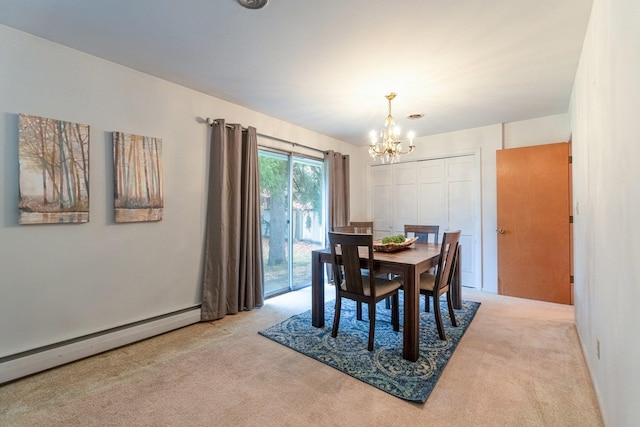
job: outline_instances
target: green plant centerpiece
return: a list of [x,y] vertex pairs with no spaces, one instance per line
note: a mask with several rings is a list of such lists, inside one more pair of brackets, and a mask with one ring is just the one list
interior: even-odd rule
[[385,237],[380,240],[375,240],[373,246],[374,250],[378,251],[387,252],[393,252],[407,248],[417,241],[417,238],[414,237],[407,240],[403,234]]
[[404,243],[406,239],[404,235],[400,234],[397,235],[385,237],[381,240],[381,243],[385,244],[392,243]]

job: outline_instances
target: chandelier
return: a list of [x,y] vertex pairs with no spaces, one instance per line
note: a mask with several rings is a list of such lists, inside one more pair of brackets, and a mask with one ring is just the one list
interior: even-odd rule
[[379,132],[371,131],[370,136],[371,140],[368,151],[373,159],[381,159],[382,163],[388,162],[393,163],[397,161],[401,155],[411,153],[415,147],[413,143],[414,132],[409,132],[407,136],[409,139],[409,147],[403,151],[400,139],[400,129],[395,125],[395,121],[391,113],[391,101],[398,95],[392,92],[384,96],[388,101],[388,114],[383,128]]

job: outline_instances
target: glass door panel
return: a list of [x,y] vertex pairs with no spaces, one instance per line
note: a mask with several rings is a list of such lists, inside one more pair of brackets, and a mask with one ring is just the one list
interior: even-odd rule
[[265,296],[281,293],[290,290],[290,274],[289,215],[290,209],[289,205],[290,167],[289,156],[263,151],[259,151],[261,213],[263,252],[264,286],[264,292]]
[[292,255],[292,289],[297,289],[311,285],[311,250],[324,248],[323,187],[323,162],[294,156],[292,171]]
[[260,150],[259,156],[264,280],[264,295],[270,296],[311,285],[311,251],[324,247],[324,163],[320,160],[311,159],[286,154]]

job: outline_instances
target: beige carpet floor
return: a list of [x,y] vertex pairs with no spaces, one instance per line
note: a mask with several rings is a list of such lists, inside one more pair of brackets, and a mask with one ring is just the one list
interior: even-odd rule
[[267,300],[265,307],[210,323],[201,323],[0,386],[0,426],[401,426],[601,426],[602,422],[574,324],[573,307],[500,296],[464,289],[463,298],[482,302],[480,309],[452,357],[426,404],[408,403],[257,334],[259,330],[310,308],[310,289]]

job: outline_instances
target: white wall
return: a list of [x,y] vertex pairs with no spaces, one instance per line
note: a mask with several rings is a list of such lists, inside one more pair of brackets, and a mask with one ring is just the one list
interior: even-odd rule
[[[0,358],[39,347],[200,304],[201,255],[203,240],[209,130],[202,120],[209,117],[255,126],[260,133],[322,149],[332,149],[351,155],[355,171],[361,169],[356,147],[194,91],[0,25],[0,256]],[[90,222],[85,224],[18,226],[18,113],[24,113],[90,125]],[[161,222],[121,224],[113,223],[113,203],[111,130],[163,138],[165,218]],[[365,189],[353,180],[353,204],[363,204]],[[279,145],[271,140],[262,138],[259,143]]]
[[571,136],[570,120],[569,113],[566,113],[521,121],[506,123],[503,126],[503,148],[507,149],[512,148],[561,142],[568,142]]
[[636,426],[640,418],[640,333],[637,304],[640,299],[640,178],[640,115],[640,7],[637,0],[595,0],[574,86],[570,111],[573,139],[573,178],[574,188],[575,282],[574,286],[577,328],[599,401],[606,426]]

